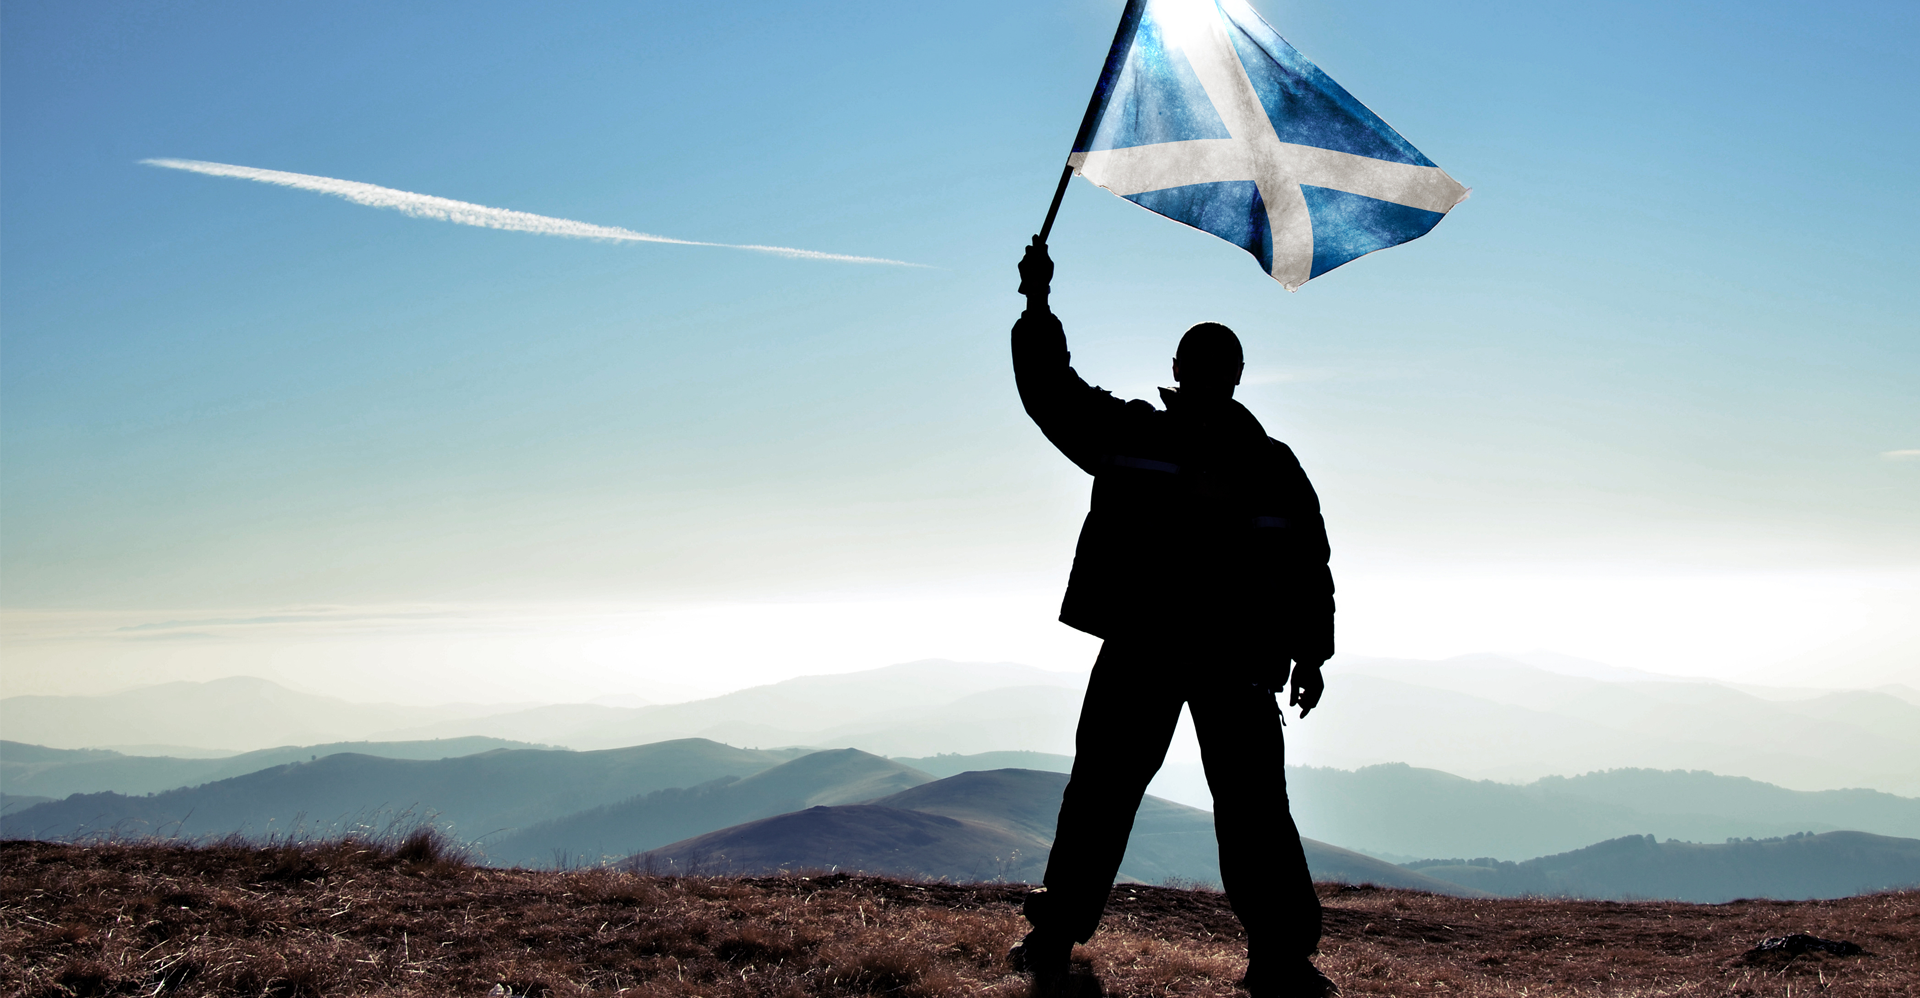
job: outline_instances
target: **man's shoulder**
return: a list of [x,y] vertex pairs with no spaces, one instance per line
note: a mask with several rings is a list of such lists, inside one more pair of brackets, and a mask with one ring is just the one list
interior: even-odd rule
[[1270,458],[1274,463],[1284,469],[1289,470],[1300,468],[1300,464],[1295,454],[1287,444],[1269,435],[1266,439]]
[[1026,309],[1015,319],[1014,330],[1046,329],[1051,330],[1064,328],[1061,320],[1049,310],[1042,310]]

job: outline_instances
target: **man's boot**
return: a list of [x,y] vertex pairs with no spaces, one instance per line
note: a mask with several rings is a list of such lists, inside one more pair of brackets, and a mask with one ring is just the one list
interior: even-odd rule
[[1008,960],[1014,971],[1030,975],[1034,982],[1034,995],[1038,998],[1045,996],[1064,996],[1069,992],[1070,960],[1073,941],[1067,938],[1054,936],[1036,928],[1008,952]]
[[1247,975],[1238,982],[1254,998],[1333,998],[1339,994],[1339,988],[1304,956],[1276,964],[1262,960],[1257,966],[1250,966]]

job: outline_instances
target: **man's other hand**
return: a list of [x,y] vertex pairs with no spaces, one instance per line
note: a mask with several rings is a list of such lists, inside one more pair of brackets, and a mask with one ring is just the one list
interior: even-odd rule
[[1321,661],[1300,661],[1295,664],[1289,680],[1290,693],[1289,704],[1300,706],[1300,717],[1304,719],[1312,709],[1318,706],[1324,690],[1324,681],[1321,671]]
[[1054,265],[1049,256],[1046,244],[1036,234],[1018,266],[1021,281],[1018,292],[1030,297],[1047,296],[1054,270]]

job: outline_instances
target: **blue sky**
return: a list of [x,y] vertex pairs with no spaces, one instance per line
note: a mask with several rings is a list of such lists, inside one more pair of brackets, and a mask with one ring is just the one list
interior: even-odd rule
[[[713,685],[930,655],[1001,657],[1071,668],[1089,648],[1050,622],[1087,484],[1028,424],[1012,391],[1004,337],[1019,308],[1011,266],[1038,223],[1111,38],[1118,1],[1060,3],[739,5],[6,4],[0,34],[0,589],[12,651],[5,692],[73,691],[216,671],[323,670],[349,632],[357,659],[439,674],[536,668],[575,676],[582,696],[702,672]],[[1204,317],[1238,328],[1250,353],[1244,402],[1301,455],[1329,510],[1348,650],[1424,656],[1541,646],[1634,667],[1811,682],[1920,681],[1920,351],[1915,202],[1905,193],[1920,141],[1913,5],[1263,3],[1257,7],[1290,41],[1476,193],[1431,234],[1285,293],[1240,251],[1076,181],[1055,231],[1056,297],[1083,375],[1125,395],[1152,397],[1179,329]],[[723,249],[586,242],[428,222],[299,191],[140,166],[149,156],[199,159],[334,177],[685,239],[783,245],[925,263],[916,269],[794,260]],[[698,630],[655,641],[640,617],[664,607],[762,635],[690,662]],[[478,653],[504,619],[542,651]],[[580,637],[583,617],[623,621],[614,651]],[[265,623],[319,606],[292,631]],[[169,642],[131,642],[170,621]]]

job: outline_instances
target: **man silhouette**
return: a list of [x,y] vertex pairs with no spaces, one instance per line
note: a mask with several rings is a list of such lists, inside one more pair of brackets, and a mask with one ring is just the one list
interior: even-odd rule
[[1205,321],[1185,331],[1172,362],[1177,389],[1160,389],[1165,407],[1119,399],[1081,379],[1072,368],[1062,326],[1047,306],[1053,263],[1037,235],[1018,267],[1027,308],[1011,332],[1014,370],[1022,402],[1045,436],[1094,479],[1091,506],[1080,535],[1060,620],[1103,639],[1078,721],[1074,762],[1042,888],[1030,894],[1024,911],[1033,929],[1010,955],[1045,994],[1065,989],[1072,945],[1090,939],[1100,919],[1145,788],[1163,761],[1184,703],[1191,711],[1214,804],[1222,880],[1248,941],[1247,989],[1254,995],[1328,995],[1338,990],[1309,962],[1321,934],[1321,912],[1286,796],[1281,718],[1274,691],[1289,687],[1303,719],[1323,695],[1322,663],[1333,655],[1333,593],[1326,536],[1316,494],[1289,447],[1271,438],[1233,395],[1244,367],[1240,342],[1228,327]]

